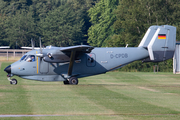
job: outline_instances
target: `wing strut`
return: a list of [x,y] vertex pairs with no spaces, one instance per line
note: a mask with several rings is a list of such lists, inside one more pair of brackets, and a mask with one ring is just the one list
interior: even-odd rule
[[72,50],[71,53],[69,66],[68,71],[68,76],[71,76],[72,75],[72,71],[75,58],[76,51],[74,50]]

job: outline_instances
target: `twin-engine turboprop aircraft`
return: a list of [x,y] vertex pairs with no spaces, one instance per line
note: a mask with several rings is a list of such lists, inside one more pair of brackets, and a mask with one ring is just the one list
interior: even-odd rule
[[90,76],[104,73],[120,68],[132,62],[137,60],[141,60],[145,62],[157,62],[164,61],[173,57],[175,49],[176,37],[176,27],[171,26],[167,25],[161,26],[151,26],[147,31],[141,42],[138,47],[124,47],[102,48],[95,48],[91,46],[85,45],[74,46],[68,47],[58,47],[48,46],[43,50],[40,43],[40,49],[34,49],[34,46],[32,45],[33,50],[27,53],[18,61],[8,66],[4,69],[8,74],[8,79],[11,84],[17,84],[17,79],[11,79],[11,77],[15,75],[25,79],[37,80],[42,81],[62,81],[66,84],[70,84],[77,85],[78,83],[78,78]]

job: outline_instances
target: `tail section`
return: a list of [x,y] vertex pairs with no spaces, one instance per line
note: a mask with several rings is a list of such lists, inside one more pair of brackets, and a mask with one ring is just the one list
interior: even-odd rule
[[176,27],[171,26],[167,25],[163,25],[165,26],[151,26],[146,33],[144,37],[139,46],[139,47],[143,47],[148,49],[149,54],[149,58],[146,59],[142,62],[157,62],[164,61],[168,59],[173,58],[174,53],[175,49],[176,39]]
[[138,47],[142,47],[147,48],[147,47],[151,40],[157,30],[159,26],[150,26],[143,38]]

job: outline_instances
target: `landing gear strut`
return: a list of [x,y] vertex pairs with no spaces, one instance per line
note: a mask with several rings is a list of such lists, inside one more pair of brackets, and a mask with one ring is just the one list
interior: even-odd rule
[[73,85],[77,85],[78,83],[78,79],[75,77],[70,77],[68,80],[64,81],[63,81],[66,86],[68,84]]
[[9,75],[8,77],[9,82],[10,80],[10,84],[15,85],[17,84],[17,80],[15,79],[11,79]]

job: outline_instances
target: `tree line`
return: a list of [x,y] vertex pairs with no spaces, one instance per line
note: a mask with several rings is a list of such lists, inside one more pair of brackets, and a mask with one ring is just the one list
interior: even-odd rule
[[[179,40],[180,34],[180,1],[178,0],[109,0],[0,0],[0,46],[5,45],[9,45],[13,48],[24,46],[31,46],[30,40],[33,39],[38,47],[39,43],[39,37],[41,37],[43,45],[67,46],[83,44],[88,44],[95,47],[123,47],[127,44],[132,47],[138,46],[141,40],[149,26],[154,25],[164,25],[168,24],[177,27],[177,40]],[[149,68],[148,66],[152,66],[153,63],[149,63],[141,65],[140,62],[134,62],[129,69],[128,66],[124,69],[128,68],[128,71],[133,65],[133,69],[141,70],[143,66],[144,67]],[[172,59],[163,64],[167,64],[169,69],[172,64]]]
[[87,44],[87,31],[91,25],[89,21],[90,17],[88,15],[88,9],[94,6],[97,0],[0,0],[0,45],[9,45],[13,48],[16,48],[16,44],[18,47],[25,46],[30,46],[31,37],[35,41],[36,45],[39,45],[39,37],[43,38],[42,39],[43,45],[67,46],[81,44]]

